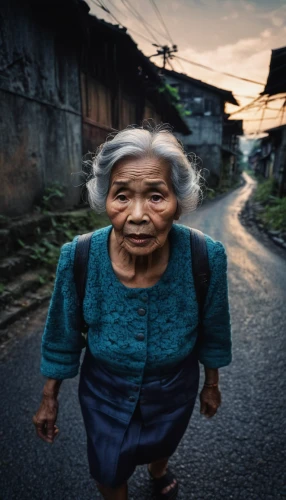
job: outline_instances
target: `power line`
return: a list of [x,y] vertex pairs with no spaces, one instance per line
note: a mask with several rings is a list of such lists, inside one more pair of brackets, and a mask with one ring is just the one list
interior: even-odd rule
[[124,27],[124,26],[110,11],[102,2],[102,1],[91,0],[92,3],[98,7],[99,7],[103,10],[110,16],[115,20],[118,25]]
[[258,101],[261,97],[260,95],[254,99],[249,103],[245,106],[231,113],[230,112],[230,116],[234,116],[232,115],[237,114],[243,111],[247,110],[252,107],[252,105]]
[[[135,30],[131,28],[127,28],[127,30],[134,33],[138,36],[145,40],[149,43],[158,46],[161,50],[161,54],[163,55],[168,53],[167,58],[169,58],[171,53],[175,50],[169,49],[166,53],[167,46],[161,46],[156,38],[155,38],[153,33],[149,30],[148,25],[155,29],[147,23],[141,15],[134,7],[130,5],[128,0],[121,0],[124,6],[134,15],[137,20],[141,21],[145,28],[150,34],[154,38],[151,40],[145,36]],[[100,8],[116,21],[117,24],[125,27],[111,12],[105,5],[102,0],[90,0],[93,4]],[[182,70],[185,71],[179,60],[178,62]],[[154,30],[162,36],[166,37],[156,30]],[[114,6],[113,1],[108,0]],[[175,46],[173,44],[173,49],[177,50]],[[164,65],[165,63],[165,56],[164,58]],[[120,12],[118,8],[116,9]],[[172,66],[173,70],[174,72],[174,68]]]
[[155,0],[150,0],[151,4],[152,4],[156,14],[159,20],[163,26],[167,35],[168,35],[170,41],[173,46],[174,44],[174,43],[166,25],[160,12],[155,2]]
[[[243,122],[253,122],[269,120],[274,120],[278,118],[278,116],[274,116],[276,117],[266,117],[262,119],[261,118],[253,119],[242,119]],[[230,121],[232,121],[231,119]]]
[[[137,12],[131,5],[130,7],[127,1],[128,0],[121,0],[124,6],[127,7],[130,12],[134,15],[137,20],[141,21],[145,28],[151,36],[152,37],[154,38],[155,43],[159,45],[160,44],[158,40],[154,35],[152,31],[149,29],[148,25],[145,21],[144,19],[138,11]],[[137,15],[136,16],[136,11],[137,13]],[[134,13],[135,11],[135,15]]]
[[110,16],[114,19],[115,19],[116,23],[126,29],[127,29],[148,42],[153,45],[154,41],[139,33],[137,31],[130,28],[126,28],[110,11],[108,8],[101,3],[97,2],[94,0],[90,0],[92,3],[103,10]]
[[106,0],[110,2],[113,8],[114,9],[122,15],[125,16],[125,14],[114,4],[113,0]]
[[[228,116],[233,116],[233,115],[241,113],[241,112],[249,110],[260,106],[259,105],[260,103],[262,108],[263,105],[267,105],[263,107],[265,108],[266,107],[267,108],[268,103],[271,101],[279,100],[281,99],[285,99],[285,97],[273,98],[266,98],[266,100],[264,96],[259,95],[259,96],[245,106],[229,114],[231,115]],[[255,104],[256,102],[258,105]],[[258,104],[257,102],[258,100]]]
[[253,99],[257,96],[250,96],[239,94],[234,93],[232,94],[236,97],[239,97],[251,99]]
[[[142,23],[145,27],[148,26],[155,32],[160,36],[168,40],[168,39],[165,34],[164,34],[159,31],[144,19],[144,18],[136,8],[132,5],[130,3],[128,0],[121,0],[126,9],[133,14],[134,17]],[[152,36],[154,35],[152,34],[151,34]],[[110,1],[112,0],[108,0]]]
[[182,59],[181,60],[193,65],[197,66],[210,71],[227,76],[240,80],[255,84],[260,85],[264,87],[265,85],[265,83],[258,82],[253,80],[241,77],[239,77],[230,73],[220,71],[205,65],[192,61],[189,60],[180,56],[174,56],[178,59]]

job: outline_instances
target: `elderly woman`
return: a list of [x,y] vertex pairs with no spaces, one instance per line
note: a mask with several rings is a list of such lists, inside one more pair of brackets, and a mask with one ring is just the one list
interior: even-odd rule
[[[221,401],[218,369],[231,361],[230,323],[227,292],[226,255],[222,244],[205,235],[211,276],[204,308],[202,338],[197,346],[199,316],[191,262],[190,231],[187,227],[174,223],[180,215],[195,208],[199,194],[198,176],[176,138],[167,130],[157,129],[127,128],[101,146],[93,161],[93,175],[87,185],[91,207],[98,212],[106,211],[112,225],[94,232],[91,239],[83,311],[84,319],[88,326],[87,346],[80,374],[79,396],[87,437],[88,458],[91,474],[104,498],[108,500],[124,500],[128,498],[127,482],[138,464],[146,464],[153,483],[156,498],[169,500],[177,497],[178,484],[174,474],[168,467],[168,459],[175,451],[188,425],[197,396],[199,380],[199,362],[204,366],[205,383],[200,394],[201,413],[210,418],[216,413]],[[81,333],[78,319],[81,312],[74,279],[73,268],[77,238],[62,247],[53,294],[43,335],[41,373],[47,377],[40,407],[33,420],[39,436],[47,442],[52,443],[58,431],[55,424],[58,410],[57,397],[62,380],[78,375],[81,347]]]

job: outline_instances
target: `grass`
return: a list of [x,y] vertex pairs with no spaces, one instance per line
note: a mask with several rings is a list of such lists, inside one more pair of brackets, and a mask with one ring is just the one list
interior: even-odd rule
[[264,207],[264,211],[261,213],[261,217],[262,221],[268,229],[278,230],[282,232],[286,232],[286,199],[285,197],[281,199],[273,197],[272,205]]
[[263,208],[262,212],[259,213],[259,217],[267,229],[274,230],[278,230],[282,232],[286,232],[286,197],[280,199],[277,195],[277,184],[275,180],[271,178],[258,183],[258,185],[254,196],[254,200],[260,203]]

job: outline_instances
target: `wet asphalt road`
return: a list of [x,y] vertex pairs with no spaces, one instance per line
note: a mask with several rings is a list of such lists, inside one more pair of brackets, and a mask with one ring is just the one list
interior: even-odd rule
[[[183,219],[182,223],[196,227],[225,244],[229,261],[229,282],[233,335],[233,363],[228,367],[222,368],[220,378],[223,403],[216,416],[211,421],[200,415],[198,400],[188,429],[176,453],[170,461],[180,483],[179,500],[273,500],[286,498],[286,441],[285,437],[286,421],[285,401],[286,385],[285,369],[286,307],[286,260],[251,236],[239,223],[238,214],[253,188],[253,181],[248,177],[247,184],[219,200],[204,206],[197,212]],[[88,500],[100,498],[89,476],[85,448],[85,435],[77,399],[77,379],[64,381],[60,396],[60,412],[58,422],[61,433],[52,447],[36,439],[31,419],[39,403],[43,380],[39,373],[40,340],[41,332],[37,331],[28,337],[20,338],[0,365],[1,385],[0,391],[1,403],[0,415],[1,429],[0,499],[5,500],[73,500]],[[139,467],[130,481],[130,500],[149,500],[151,490],[145,467]]]

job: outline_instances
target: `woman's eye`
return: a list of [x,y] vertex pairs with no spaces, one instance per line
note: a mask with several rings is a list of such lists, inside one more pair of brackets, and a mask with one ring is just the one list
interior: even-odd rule
[[152,201],[157,202],[161,200],[162,198],[162,196],[160,195],[155,194],[157,195],[152,195],[152,198],[151,196]]
[[120,201],[126,201],[126,196],[122,194],[121,194],[117,196],[117,199]]

